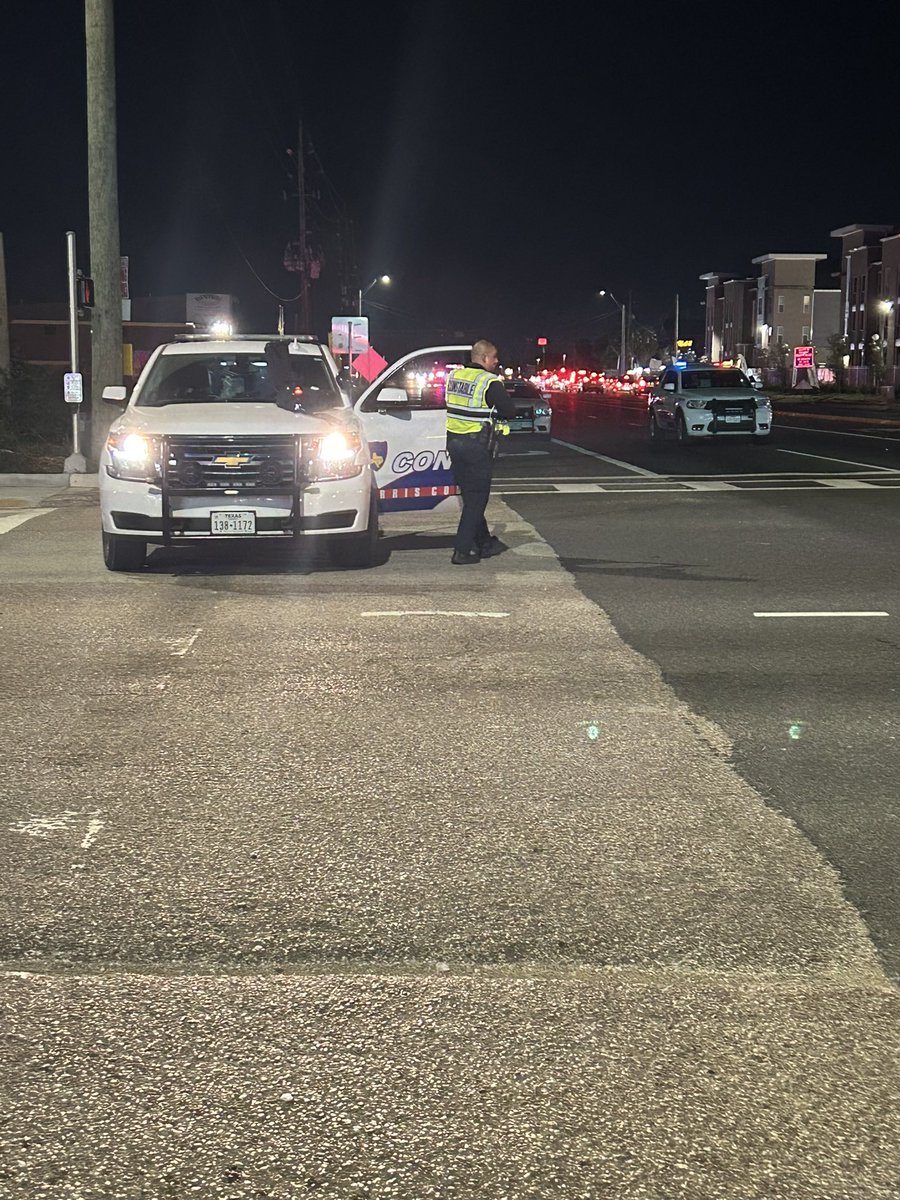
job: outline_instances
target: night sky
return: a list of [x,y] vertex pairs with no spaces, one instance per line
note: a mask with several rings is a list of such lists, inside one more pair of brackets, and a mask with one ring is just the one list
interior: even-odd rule
[[[180,3],[122,0],[116,6],[121,244],[130,261],[132,296],[212,291],[237,294],[243,328],[274,327],[279,295],[287,300],[289,328],[296,312],[297,276],[283,269],[283,251],[297,228],[287,154],[304,119],[310,229],[326,258],[313,294],[315,330],[322,334],[341,305],[338,267],[342,251],[357,263],[362,282],[388,271],[394,284],[370,291],[373,342],[400,351],[438,335],[492,336],[511,361],[539,334],[557,347],[616,327],[617,309],[594,294],[604,286],[622,299],[632,290],[637,320],[661,331],[671,326],[675,291],[682,297],[682,327],[702,337],[701,272],[718,269],[751,273],[750,258],[771,251],[835,253],[829,229],[854,222],[900,223],[897,84],[891,55],[898,33],[895,4],[855,4],[842,17],[833,5],[598,5],[590,16],[578,5],[441,3],[321,5],[272,0]],[[0,227],[5,237],[10,302],[65,300],[65,230],[78,232],[80,266],[89,266],[83,5],[77,0],[51,0],[6,11],[0,55],[5,98],[0,134]]]

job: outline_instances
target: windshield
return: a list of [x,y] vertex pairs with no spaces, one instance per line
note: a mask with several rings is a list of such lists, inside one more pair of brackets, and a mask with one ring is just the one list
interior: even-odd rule
[[514,398],[525,398],[534,400],[538,400],[542,398],[541,393],[537,387],[527,382],[519,381],[507,381],[505,386],[510,395]]
[[741,370],[735,369],[715,370],[686,372],[682,377],[682,389],[705,389],[714,388],[718,389],[739,388],[747,389],[751,387],[750,381]]
[[[227,403],[234,402],[275,403],[290,395],[286,388],[276,388],[280,365],[274,367],[263,353],[253,352],[231,354],[199,353],[195,354],[162,354],[157,360],[136,401],[140,407],[158,407],[178,403]],[[343,406],[343,398],[322,357],[306,354],[289,354],[288,358],[290,382],[296,404],[306,412],[314,412]]]

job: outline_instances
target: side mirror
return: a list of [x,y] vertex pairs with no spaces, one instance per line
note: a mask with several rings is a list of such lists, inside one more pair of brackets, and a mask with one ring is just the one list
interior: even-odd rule
[[675,392],[676,386],[674,382],[667,382],[662,385],[663,389],[668,392]]
[[108,386],[103,389],[102,395],[103,400],[123,408],[127,406],[128,399],[127,388],[124,386]]
[[377,402],[378,406],[391,407],[408,406],[409,402],[409,398],[404,388],[389,386],[385,386],[380,391],[377,398]]

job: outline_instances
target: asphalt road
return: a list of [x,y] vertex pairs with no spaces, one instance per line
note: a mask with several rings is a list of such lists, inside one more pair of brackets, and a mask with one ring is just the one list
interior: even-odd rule
[[[353,573],[267,547],[152,554],[145,572],[113,577],[101,567],[96,499],[89,493],[45,497],[40,509],[0,515],[0,820],[0,1196],[106,1198],[491,1197],[601,1200],[894,1200],[900,1188],[900,995],[829,855],[745,774],[726,721],[667,684],[661,648],[680,645],[685,662],[708,604],[722,664],[748,665],[754,618],[742,617],[747,575],[756,571],[766,603],[796,594],[761,586],[777,577],[732,559],[710,569],[705,542],[731,547],[800,519],[795,503],[891,506],[888,489],[711,492],[627,458],[633,435],[610,427],[589,435],[570,427],[572,446],[502,462],[492,517],[510,552],[471,569],[449,566],[454,515],[387,519],[383,566]],[[876,602],[838,562],[828,517],[820,517],[821,583],[841,580],[840,603]],[[778,750],[795,767],[819,740],[819,709],[790,707],[801,736]],[[605,614],[608,606],[664,630],[652,651],[627,644]],[[870,661],[842,663],[853,704],[863,695]],[[792,659],[812,705],[832,686],[807,687],[811,656]],[[660,540],[656,553],[635,543],[651,521]],[[707,515],[710,530],[679,525],[689,510]],[[548,538],[508,506],[532,507]],[[561,545],[573,524],[581,544]],[[677,588],[695,589],[687,610]]]
[[[768,447],[742,441],[649,453],[642,403],[597,400],[565,406],[556,415],[556,442],[526,483],[516,482],[519,458],[503,463],[501,487],[508,502],[545,536],[585,594],[607,612],[624,640],[661,667],[664,678],[689,705],[724,729],[733,744],[732,759],[744,778],[798,825],[840,873],[849,897],[863,914],[891,976],[900,976],[900,571],[896,552],[900,529],[900,431],[878,421],[793,417],[780,421]],[[755,612],[886,612],[880,617],[760,617]],[[559,445],[579,445],[620,465]],[[557,477],[542,487],[534,477]]]

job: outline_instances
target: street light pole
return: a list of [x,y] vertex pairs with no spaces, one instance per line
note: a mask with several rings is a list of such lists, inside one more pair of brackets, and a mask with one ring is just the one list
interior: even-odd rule
[[358,291],[358,315],[362,317],[362,302],[363,298],[376,284],[380,283],[384,285],[389,285],[392,278],[388,275],[383,275],[374,277],[365,288],[360,287]]
[[618,301],[612,292],[605,289],[598,291],[599,297],[608,296],[620,308],[621,322],[620,349],[618,361],[617,372],[620,376],[625,373],[626,337],[626,306]]

